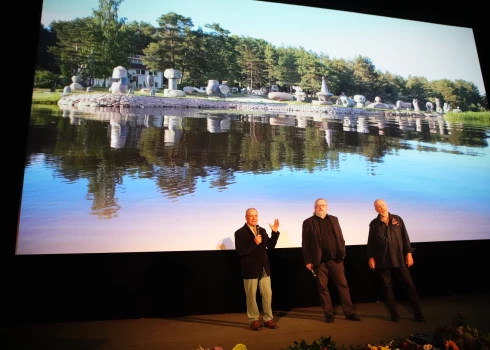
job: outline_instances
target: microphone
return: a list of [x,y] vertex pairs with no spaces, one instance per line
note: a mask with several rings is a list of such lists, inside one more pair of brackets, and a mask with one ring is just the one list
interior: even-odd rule
[[258,225],[256,225],[256,230],[258,236],[260,233],[260,226]]
[[315,279],[317,278],[317,276],[314,270],[312,269],[310,270],[312,274]]

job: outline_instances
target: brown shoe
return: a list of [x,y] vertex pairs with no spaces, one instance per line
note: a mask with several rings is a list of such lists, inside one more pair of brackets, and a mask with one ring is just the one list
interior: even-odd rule
[[253,321],[250,325],[250,328],[254,331],[258,331],[262,329],[260,322],[257,320]]
[[271,329],[276,329],[280,327],[272,320],[270,320],[265,322],[264,321],[264,326]]

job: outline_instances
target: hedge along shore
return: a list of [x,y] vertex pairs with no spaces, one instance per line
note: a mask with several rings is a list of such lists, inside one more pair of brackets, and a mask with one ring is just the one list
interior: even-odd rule
[[422,112],[406,111],[389,111],[373,110],[362,108],[349,108],[341,106],[331,105],[297,104],[290,104],[262,99],[248,99],[240,101],[229,99],[216,99],[212,98],[208,99],[187,97],[188,98],[175,98],[105,93],[107,94],[71,94],[63,96],[58,102],[59,107],[109,107],[126,109],[169,108],[186,108],[231,110],[249,112],[267,112],[277,114],[323,114],[335,116],[336,115],[381,115],[406,114],[418,116],[435,116],[437,115]]

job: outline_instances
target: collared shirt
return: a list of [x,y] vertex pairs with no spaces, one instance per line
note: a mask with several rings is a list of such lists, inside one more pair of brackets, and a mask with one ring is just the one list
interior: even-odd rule
[[255,226],[251,226],[247,224],[247,225],[251,230],[254,234],[256,237],[258,233]]

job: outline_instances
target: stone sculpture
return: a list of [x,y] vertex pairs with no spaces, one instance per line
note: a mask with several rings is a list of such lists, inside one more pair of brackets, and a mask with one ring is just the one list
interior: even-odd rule
[[186,95],[185,91],[179,90],[177,88],[177,80],[181,78],[182,76],[181,72],[175,69],[167,69],[164,71],[164,75],[168,80],[168,89],[164,89],[164,96],[167,97],[185,97]]
[[373,108],[388,109],[392,108],[392,106],[388,104],[383,103],[381,102],[381,98],[378,96],[375,97],[375,102],[367,105],[366,108]]
[[112,78],[110,79],[111,85],[109,89],[110,92],[114,94],[123,93],[127,93],[129,89],[129,81],[128,74],[126,68],[125,68],[121,66],[116,66],[113,70]]
[[81,82],[81,77],[79,76],[72,76],[71,81],[72,79],[72,84],[70,84],[70,87],[71,91],[75,91],[78,90],[83,91],[84,89],[84,87],[80,84]]
[[295,91],[294,96],[295,96],[297,101],[301,102],[305,100],[306,98],[306,93],[304,92],[303,91],[301,87],[297,86],[293,86],[293,88]]
[[439,98],[435,98],[436,112],[441,113],[443,113],[443,111],[440,104],[441,103]]
[[443,106],[443,110],[445,114],[446,113],[450,111],[451,109],[450,104],[446,102],[445,102]]
[[230,91],[229,87],[225,84],[221,84],[216,80],[209,80],[206,88],[206,92],[208,96],[212,96],[215,95],[219,97],[223,98],[227,97]]
[[434,107],[432,102],[428,101],[426,103],[426,110],[427,112],[431,112],[433,111],[433,107]]
[[360,108],[361,108],[365,107],[366,103],[366,99],[365,96],[361,95],[355,95],[354,98],[353,98],[356,103],[356,106]]
[[339,98],[343,106],[346,107],[350,108],[354,107],[355,103],[355,101],[351,98],[345,95],[343,91],[339,97]]
[[154,77],[152,75],[148,75],[147,77],[146,75],[146,83],[149,88],[153,88],[154,86]]
[[294,96],[291,94],[284,92],[271,92],[268,94],[268,98],[272,100],[281,101],[289,101],[293,100]]
[[420,107],[419,106],[418,101],[417,99],[413,99],[413,100],[412,104],[413,102],[414,111],[420,111]]
[[399,99],[396,103],[396,109],[401,110],[399,109],[403,109],[410,110],[412,107],[412,103],[410,102],[404,102],[400,100]]
[[318,101],[312,101],[313,104],[325,104],[330,105],[333,103],[332,102],[328,100],[334,95],[328,91],[327,85],[323,76],[322,79],[321,91],[316,94],[318,98]]

